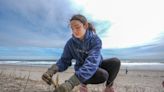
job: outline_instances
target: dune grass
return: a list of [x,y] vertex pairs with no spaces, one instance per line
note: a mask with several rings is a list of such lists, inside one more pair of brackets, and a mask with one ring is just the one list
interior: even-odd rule
[[[53,86],[48,86],[47,84],[42,81],[38,81],[30,79],[31,73],[29,70],[29,74],[25,76],[20,74],[19,76],[17,75],[16,75],[15,71],[9,74],[4,71],[0,71],[0,92],[53,92],[54,88]],[[124,85],[124,84],[119,83],[118,79],[114,85],[116,88],[118,92],[164,92],[164,87],[163,89],[160,87],[153,85],[155,86],[148,86],[150,85],[145,86],[136,84],[134,82],[134,85],[130,85],[133,83],[128,83]],[[98,85],[88,85],[89,92],[103,92],[104,87],[105,88],[104,84],[100,84]],[[79,86],[78,86],[74,88],[73,92],[79,92]],[[151,76],[145,76],[139,75],[136,77],[141,77],[148,78]],[[59,79],[57,80],[62,80],[60,79]]]

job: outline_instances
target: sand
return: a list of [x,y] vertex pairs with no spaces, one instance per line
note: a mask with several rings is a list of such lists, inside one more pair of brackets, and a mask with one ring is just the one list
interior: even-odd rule
[[[53,92],[54,88],[51,84],[51,87],[41,80],[41,76],[47,69],[47,67],[32,66],[14,65],[7,65],[1,64],[0,67],[0,92]],[[161,70],[129,70],[127,75],[125,72],[125,70],[120,70],[120,71],[116,79],[115,80],[114,87],[116,88],[117,92],[164,92],[164,87],[162,87],[162,81],[164,81],[164,69],[163,71]],[[74,72],[72,68],[70,68],[66,71],[61,73],[57,73],[59,76],[59,84],[60,84],[70,77]],[[95,85],[88,85],[89,91],[90,92],[103,92],[103,90],[105,87],[105,83],[101,84]],[[79,92],[78,89],[78,87],[74,87],[76,88],[72,91],[75,92]],[[56,78],[56,74],[53,78],[55,79]]]

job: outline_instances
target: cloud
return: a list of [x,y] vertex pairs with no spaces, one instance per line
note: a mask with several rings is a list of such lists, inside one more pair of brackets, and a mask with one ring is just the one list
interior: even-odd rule
[[26,59],[24,60],[28,59],[26,60],[31,59],[54,59],[52,60],[57,59],[59,59],[62,53],[62,49],[56,48],[47,48],[31,47],[27,47],[29,48],[23,47],[14,47],[14,48],[12,47],[8,48],[4,47],[0,47],[0,59],[14,59],[12,60],[17,59]]
[[[68,26],[70,17],[75,14],[80,13],[82,9],[82,7],[78,8],[75,4],[72,0],[41,0],[37,1],[33,0],[5,0],[1,0],[0,3],[0,42],[0,46],[20,46],[49,47],[60,47],[62,48],[71,35],[71,31]],[[82,13],[92,20],[89,21],[96,25],[97,30],[98,29],[97,33],[101,35],[106,32],[104,31],[110,27],[110,25],[106,20],[106,22],[98,20],[93,20],[89,15]]]
[[160,60],[164,59],[164,52],[163,54],[164,50],[163,46],[160,45],[162,44],[153,44],[151,45],[146,45],[133,47],[129,48],[113,49],[103,49],[102,51],[104,58],[117,57],[121,59],[142,59],[149,60],[162,59]]
[[32,0],[24,1],[26,0],[21,1],[17,0],[13,1],[14,0],[6,0],[4,1],[0,1],[0,17],[1,15],[0,22],[1,26],[0,27],[1,28],[0,33],[0,41],[1,41],[0,45],[3,46],[3,45],[8,46],[35,46],[46,46],[50,47],[54,46],[58,47],[63,46],[66,41],[64,41],[70,37],[70,31],[68,28],[68,24],[70,16],[72,16],[75,12],[71,3],[69,0],[62,0],[64,1],[58,0],[50,0],[46,1],[44,0],[36,1]]
[[[144,3],[140,3],[140,1],[134,1],[137,3],[130,1],[128,5],[124,7],[126,2],[122,1],[119,5],[117,0],[110,4],[101,1],[97,2],[92,0],[87,7],[83,6],[83,7],[76,5],[73,0],[36,0],[5,0],[1,0],[0,3],[0,47],[12,47],[17,48],[24,47],[31,48],[29,47],[48,48],[63,48],[66,42],[70,38],[71,34],[68,24],[70,18],[73,14],[82,13],[87,17],[90,22],[94,24],[97,30],[97,34],[102,38],[107,38],[104,41],[105,47],[109,48],[109,46],[117,47],[123,46],[127,43],[128,45],[125,45],[126,48],[130,44],[134,44],[136,42],[143,43],[147,42],[140,38],[150,37],[157,38],[151,42],[153,43],[144,44],[136,47],[120,49],[110,49],[104,52],[106,57],[112,56],[125,57],[134,57],[138,58],[142,57],[153,58],[157,57],[160,58],[163,56],[164,48],[163,50],[164,42],[164,34],[159,32],[164,32],[163,27],[164,22],[163,21],[163,14],[164,14],[162,10],[163,4],[157,1],[157,2],[153,1],[147,5],[149,6],[145,7],[148,1],[144,1]],[[101,2],[102,7],[94,8]],[[102,10],[108,10],[107,6],[110,6],[109,12]],[[159,35],[158,38],[154,37],[155,35]],[[138,10],[138,5],[142,6]],[[153,8],[152,5],[158,6]],[[98,19],[103,18],[103,21]],[[90,2],[88,1],[83,2],[87,5],[85,2]],[[92,3],[93,1],[96,6]],[[13,50],[10,49],[12,53]]]

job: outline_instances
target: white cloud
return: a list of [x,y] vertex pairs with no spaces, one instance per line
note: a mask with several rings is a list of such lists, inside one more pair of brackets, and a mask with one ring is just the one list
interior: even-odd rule
[[[59,47],[64,45],[70,34],[68,30],[66,30],[68,26],[67,25],[70,17],[75,13],[82,13],[91,17],[93,21],[95,20],[106,21],[97,26],[98,30],[103,42],[103,48],[118,48],[129,47],[146,44],[152,43],[160,36],[161,32],[164,32],[164,13],[163,8],[164,10],[164,4],[162,0],[81,0],[66,0],[62,1],[58,0],[52,0],[46,1],[42,0],[38,1],[40,2],[32,0],[24,1],[15,0],[17,1],[8,0],[6,1],[1,1],[1,7],[5,6],[17,15],[12,16],[21,16],[25,19],[20,18],[19,22],[20,21],[26,21],[28,25],[24,25],[16,24],[18,22],[8,22],[10,27],[6,28],[9,34],[5,34],[2,30],[1,33],[6,35],[0,36],[1,44],[10,45],[16,44],[21,46],[23,41],[26,40],[26,45],[39,46],[45,46],[49,47],[55,46]],[[21,30],[21,32],[16,32],[15,36],[10,37],[10,29],[14,26],[14,30]],[[101,29],[108,30],[103,32],[102,33]],[[16,23],[11,26],[10,23]],[[105,25],[103,23],[109,23]],[[32,27],[33,29],[29,28]],[[58,42],[58,44],[55,43]]]
[[100,0],[84,0],[78,3],[83,6],[84,6],[86,12],[90,14],[96,19],[108,20],[111,21],[111,28],[107,31],[105,36],[101,37],[103,41],[103,48],[119,48],[130,47],[135,46],[148,44],[153,42],[157,40],[156,39],[164,30],[164,10],[163,12],[164,6],[163,7],[164,3],[162,0]]

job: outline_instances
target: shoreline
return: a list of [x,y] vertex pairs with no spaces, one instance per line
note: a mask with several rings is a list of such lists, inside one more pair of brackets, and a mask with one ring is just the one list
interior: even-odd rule
[[[124,69],[132,70],[147,71],[151,70],[152,71],[164,71],[164,65],[162,62],[160,66],[160,63],[152,63],[154,64],[148,63],[148,65],[136,64],[135,66],[135,63],[130,63],[129,65],[126,63],[121,63],[120,71],[121,70],[126,70]],[[9,63],[11,64],[0,64],[0,66],[11,66],[15,67],[13,66],[22,67],[36,67],[45,68],[49,68],[52,64],[56,64],[55,63],[49,64],[43,64],[45,65],[41,64],[17,64],[13,63],[15,64]],[[68,67],[72,69],[75,67],[73,65],[70,67]]]

